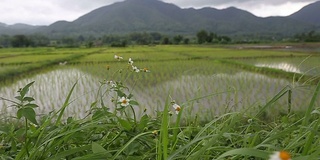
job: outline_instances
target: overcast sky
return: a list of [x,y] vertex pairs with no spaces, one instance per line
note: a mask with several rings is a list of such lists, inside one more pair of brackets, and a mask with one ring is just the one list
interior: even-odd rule
[[[97,8],[123,0],[0,0],[0,22],[8,24],[23,23],[35,25],[48,25],[60,20],[72,21],[85,14]],[[318,0],[162,0],[165,2],[174,4],[182,8],[187,8],[191,7],[195,8],[210,7],[221,9],[233,6],[250,12],[260,17],[273,16],[284,16],[289,15],[297,11],[306,5],[314,2]]]

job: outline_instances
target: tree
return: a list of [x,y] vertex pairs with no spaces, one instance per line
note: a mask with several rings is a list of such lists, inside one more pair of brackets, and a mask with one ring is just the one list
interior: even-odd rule
[[28,47],[31,43],[31,41],[24,35],[16,35],[12,37],[11,43],[12,47]]
[[208,34],[207,31],[203,30],[202,30],[198,32],[197,35],[198,43],[201,44],[205,43],[206,42],[208,38]]
[[183,41],[184,44],[189,44],[190,39],[189,38],[185,38]]
[[176,44],[181,44],[179,43],[183,40],[183,36],[179,35],[177,35],[173,37],[173,43]]
[[164,37],[162,40],[162,44],[170,44],[170,41],[168,37]]
[[91,41],[86,44],[87,48],[92,48],[94,43]]
[[138,44],[142,45],[146,45],[151,43],[151,39],[152,39],[150,35],[151,34],[149,34],[145,32],[143,33],[133,33],[129,35],[131,41],[136,42]]
[[11,38],[9,35],[1,35],[0,38],[0,48],[5,47],[9,47],[10,46]]
[[65,45],[67,47],[74,47],[75,43],[75,40],[71,37],[63,37],[65,38],[61,38],[63,39],[61,40],[64,46]]
[[79,35],[77,39],[77,43],[81,45],[85,42],[85,39],[83,35]]
[[320,40],[320,34],[317,34],[315,31],[311,31],[307,33],[296,34],[294,37],[297,41],[306,42],[319,42]]
[[227,43],[231,42],[231,38],[227,36],[219,36],[218,39],[219,39],[219,43]]
[[111,43],[111,45],[109,46],[114,47],[126,47],[127,45],[127,44],[126,40],[123,40],[119,42],[115,42]]
[[40,47],[38,46],[44,47],[42,46],[47,46],[51,43],[50,42],[49,38],[43,35],[39,34],[32,34],[34,35],[29,35],[28,37],[30,41],[30,45],[34,47]]
[[153,43],[160,43],[161,40],[163,36],[159,33],[157,32],[151,32],[150,35],[152,37]]
[[217,38],[217,34],[210,32],[211,33],[207,36],[206,40],[208,43],[212,43],[213,40]]

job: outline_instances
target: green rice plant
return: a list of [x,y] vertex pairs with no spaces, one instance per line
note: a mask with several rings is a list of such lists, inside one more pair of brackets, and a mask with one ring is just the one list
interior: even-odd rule
[[65,55],[59,54],[61,55],[26,55],[15,57],[10,58],[6,58],[0,59],[0,64],[21,64],[36,63],[40,62],[49,61],[57,59],[62,59],[67,57],[69,55]]

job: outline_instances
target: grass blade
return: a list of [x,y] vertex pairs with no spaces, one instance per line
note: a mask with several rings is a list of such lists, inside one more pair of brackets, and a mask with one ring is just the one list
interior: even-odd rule
[[76,153],[79,152],[91,149],[92,145],[88,145],[84,146],[72,149],[62,152],[61,152],[55,156],[52,157],[47,159],[48,160],[54,160],[64,158],[68,156]]
[[247,148],[239,148],[241,149],[236,149],[228,151],[224,153],[217,158],[219,160],[219,159],[223,159],[223,158],[235,155],[252,156],[261,158],[266,159],[270,158],[269,157],[269,153],[255,149]]
[[288,92],[288,86],[286,86],[286,87],[282,89],[282,90],[278,92],[278,94],[271,99],[267,104],[260,109],[259,108],[259,112],[254,116],[257,117],[261,114],[270,106],[275,102],[278,100]]
[[[169,117],[169,101],[168,103],[169,97],[167,97],[166,103],[164,108],[162,120],[160,133],[160,137],[159,150],[161,150],[160,153],[162,152],[162,156],[160,155],[158,156],[163,157],[160,159],[168,159],[168,140],[169,136],[168,133]],[[162,145],[162,150],[161,148]]]
[[66,99],[62,107],[59,112],[60,112],[55,124],[57,126],[60,122],[63,114],[66,108],[69,104],[69,102],[71,95],[72,94],[75,87],[77,83],[77,81],[73,86],[69,93],[68,94]]
[[145,132],[140,134],[139,134],[131,139],[129,139],[131,140],[127,142],[124,146],[119,149],[113,157],[112,159],[116,159],[130,144],[135,140],[140,137],[148,134],[151,134],[151,132]]
[[309,105],[305,114],[305,118],[302,124],[304,126],[307,124],[310,118],[312,110],[315,104],[316,100],[318,97],[320,90],[320,82],[318,82],[318,83],[315,90]]

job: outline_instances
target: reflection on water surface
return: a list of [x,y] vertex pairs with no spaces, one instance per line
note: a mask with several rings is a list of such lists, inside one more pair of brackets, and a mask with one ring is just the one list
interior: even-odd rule
[[295,67],[295,66],[288,63],[283,62],[281,63],[268,63],[270,64],[264,63],[259,63],[255,64],[255,66],[260,67],[266,67],[271,68],[280,69],[287,72],[302,73],[303,73],[299,68]]

